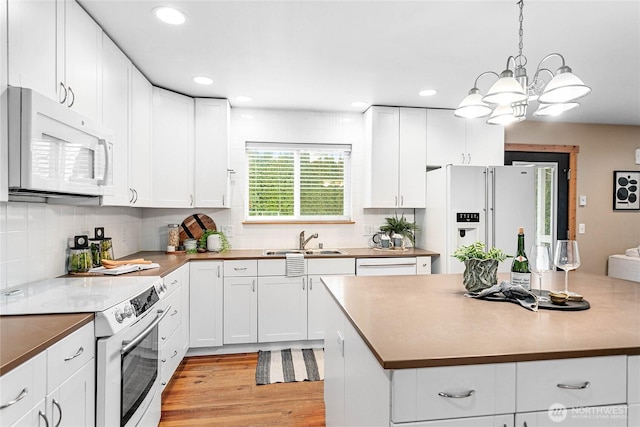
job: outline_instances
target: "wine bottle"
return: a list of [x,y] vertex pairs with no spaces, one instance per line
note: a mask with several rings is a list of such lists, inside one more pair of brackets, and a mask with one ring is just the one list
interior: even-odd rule
[[531,277],[528,259],[525,252],[524,233],[524,227],[518,227],[517,252],[513,260],[511,268],[510,281],[512,285],[519,285],[528,290],[532,289],[530,283]]

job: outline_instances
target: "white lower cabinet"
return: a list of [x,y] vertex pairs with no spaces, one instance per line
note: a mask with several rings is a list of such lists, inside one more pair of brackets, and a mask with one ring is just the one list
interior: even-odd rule
[[190,273],[190,310],[189,314],[190,334],[190,347],[194,348],[205,347],[215,347],[223,345],[223,278],[222,273],[223,261],[193,261],[189,263]]
[[628,375],[627,386],[628,388],[627,395],[629,407],[628,408],[628,427],[640,426],[640,355],[627,356],[627,365]]
[[258,304],[257,273],[257,260],[236,260],[224,261],[224,344],[258,343]]
[[160,366],[160,374],[162,390],[167,385],[183,357],[185,353],[183,329],[185,326],[183,323],[184,318],[189,315],[184,309],[182,288],[190,285],[187,283],[183,283],[183,270],[188,268],[184,266],[168,275],[163,279],[168,293],[164,298],[162,303],[165,310],[169,310],[167,316],[161,321],[159,326]]
[[0,407],[0,425],[4,426],[23,425],[38,425],[37,422],[31,423],[39,417],[39,413],[46,414],[44,399],[46,394],[47,372],[47,363],[46,350],[4,375],[0,379]]
[[514,427],[514,417],[511,413],[506,415],[502,415],[452,419],[430,421],[406,423],[399,424],[391,423],[392,427]]
[[[95,424],[95,359],[93,359],[84,365],[69,378],[56,388],[46,395],[46,410],[47,418],[52,426],[67,426],[71,427],[80,426],[89,426]],[[51,365],[48,369],[52,369]]]
[[258,342],[298,341],[307,339],[307,275],[298,277],[275,276],[269,277],[258,277]]
[[529,413],[518,413],[515,417],[515,427],[554,427],[558,426],[567,427],[632,427],[639,424],[627,424],[627,405],[616,405],[614,406],[580,407],[581,408],[561,408],[554,411],[547,410]]

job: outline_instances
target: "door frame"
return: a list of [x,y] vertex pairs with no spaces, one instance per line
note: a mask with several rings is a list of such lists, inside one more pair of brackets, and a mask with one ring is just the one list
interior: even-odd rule
[[568,238],[572,240],[576,240],[576,216],[577,182],[578,169],[577,168],[577,156],[579,152],[579,146],[573,145],[555,145],[533,144],[504,143],[504,151],[521,152],[538,152],[561,153],[569,153],[569,166],[568,205]]

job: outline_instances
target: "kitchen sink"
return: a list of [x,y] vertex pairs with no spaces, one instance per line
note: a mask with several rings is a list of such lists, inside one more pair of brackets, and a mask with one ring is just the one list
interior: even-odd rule
[[267,249],[263,251],[263,256],[285,256],[292,253],[298,253],[302,254],[306,256],[323,255],[345,255],[349,254],[345,251],[340,249],[307,249],[303,250],[297,249]]

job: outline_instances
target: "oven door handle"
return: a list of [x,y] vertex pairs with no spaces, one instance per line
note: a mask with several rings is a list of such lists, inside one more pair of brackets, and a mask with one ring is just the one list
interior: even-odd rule
[[171,305],[164,310],[159,309],[157,314],[159,314],[153,322],[148,326],[137,336],[131,340],[125,340],[121,342],[123,346],[121,350],[121,355],[126,353],[133,348],[149,335],[152,331],[164,318],[168,314],[171,309]]

